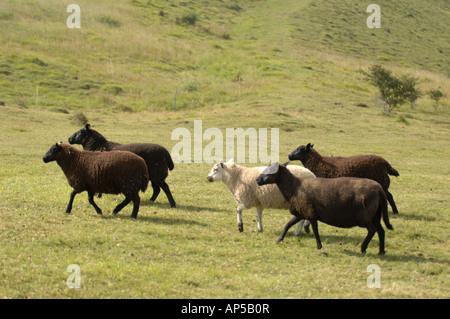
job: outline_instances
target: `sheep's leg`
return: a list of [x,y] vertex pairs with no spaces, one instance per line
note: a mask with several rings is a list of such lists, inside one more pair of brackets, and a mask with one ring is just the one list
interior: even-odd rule
[[378,235],[379,239],[379,253],[380,255],[384,255],[385,253],[385,232],[382,226],[380,221],[378,220],[379,221],[375,222],[376,231]]
[[69,214],[71,212],[74,198],[75,196],[78,192],[77,192],[74,190],[73,190],[70,195],[70,197],[68,205],[66,209],[66,213]]
[[392,194],[388,191],[387,190],[385,191],[387,198],[387,199],[393,211],[393,214],[397,214],[399,213],[393,198]]
[[243,228],[242,213],[243,208],[242,205],[239,205],[237,208],[237,219],[239,232],[243,232]]
[[282,233],[276,242],[277,244],[283,240],[288,230],[294,225],[301,220],[301,216],[299,214],[295,214],[293,218],[287,223]]
[[159,183],[159,186],[162,188],[166,195],[168,199],[171,206],[172,207],[176,207],[176,203],[173,197],[172,196],[170,189],[168,185],[165,181],[163,181]]
[[136,195],[132,201],[133,201],[133,210],[131,216],[132,218],[136,219],[139,209],[140,203],[140,199],[139,195]]
[[299,236],[301,233],[303,226],[304,228],[306,233],[310,233],[310,229],[309,228],[310,222],[308,220],[302,219],[298,224],[295,231],[294,230],[293,236]]
[[362,244],[361,248],[361,252],[364,254],[366,253],[366,249],[367,249],[369,243],[373,237],[375,233],[377,230],[375,226],[371,223],[371,224],[367,226],[368,234]]
[[153,194],[151,198],[150,197],[150,201],[155,201],[158,196],[160,192],[160,188],[157,184],[152,182]]
[[102,214],[102,212],[100,208],[98,207],[94,201],[94,197],[95,193],[91,192],[88,192],[88,198],[89,202],[95,209],[97,213],[98,214]]
[[263,208],[256,208],[256,214],[257,222],[258,232],[263,232],[262,219]]
[[317,245],[317,249],[321,250],[322,246],[318,230],[318,227],[317,220],[314,220],[314,219],[310,221],[313,231],[313,232],[315,236]]
[[126,197],[124,201],[117,205],[115,209],[113,210],[113,214],[115,215],[120,211],[127,205],[132,201],[127,197]]
[[305,232],[309,234],[310,232],[310,227],[309,229],[310,224],[311,224],[309,220],[305,220],[304,227]]

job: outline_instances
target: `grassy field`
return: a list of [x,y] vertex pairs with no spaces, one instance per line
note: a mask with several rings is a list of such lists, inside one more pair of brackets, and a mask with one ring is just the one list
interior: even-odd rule
[[[81,29],[69,29],[66,25],[68,1],[9,1],[0,3],[0,146],[0,298],[449,298],[449,177],[450,90],[448,53],[449,37],[444,31],[450,9],[446,1],[439,1],[431,8],[418,1],[378,2],[382,10],[382,29],[367,29],[365,3],[358,1],[173,1],[77,1],[81,8]],[[391,179],[391,191],[401,214],[389,217],[395,231],[386,231],[386,256],[378,256],[378,240],[375,235],[365,256],[360,254],[360,246],[367,233],[364,228],[340,229],[319,223],[323,249],[318,252],[313,234],[302,234],[298,240],[288,235],[283,243],[274,245],[290,215],[286,210],[266,210],[263,215],[264,233],[257,233],[255,210],[243,211],[244,233],[238,233],[234,199],[223,184],[205,181],[212,163],[178,163],[167,179],[178,207],[172,209],[162,192],[155,203],[150,203],[151,188],[143,195],[138,220],[130,219],[131,205],[114,217],[111,212],[123,196],[105,195],[96,201],[105,214],[98,216],[83,193],[76,197],[71,215],[64,214],[71,189],[57,163],[43,164],[42,157],[52,144],[66,139],[82,127],[80,112],[109,140],[120,142],[156,142],[170,149],[179,141],[170,140],[172,131],[183,126],[193,134],[193,120],[202,120],[203,129],[215,128],[280,128],[280,161],[287,160],[287,154],[298,146],[310,142],[324,155],[346,156],[367,153],[383,155],[401,175]],[[399,74],[409,74],[419,78],[422,91],[440,88],[446,95],[436,112],[427,96],[419,99],[414,110],[404,104],[390,113],[383,112],[374,87],[364,81],[361,72],[377,62]],[[81,289],[69,289],[66,284],[69,264],[80,265]],[[381,270],[381,289],[367,288],[368,266],[375,263]],[[172,106],[178,88],[176,111]],[[197,17],[192,25],[188,17]]]

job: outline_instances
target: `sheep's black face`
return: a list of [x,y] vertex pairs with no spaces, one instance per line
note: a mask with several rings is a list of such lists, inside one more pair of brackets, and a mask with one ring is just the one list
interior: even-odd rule
[[311,150],[314,145],[310,143],[309,144],[305,146],[305,145],[300,146],[295,150],[288,156],[289,160],[299,160],[301,161],[306,160],[307,157]]
[[51,147],[44,156],[42,160],[46,163],[53,161],[54,161],[57,159],[57,155],[59,151],[61,148],[62,147],[57,144],[59,143],[57,143]]
[[267,167],[257,178],[256,181],[259,186],[276,183],[277,178],[279,169],[279,164],[280,163],[276,162]]
[[70,144],[83,144],[83,141],[89,136],[90,128],[90,124],[87,124],[84,128],[76,132],[72,135],[70,136],[68,140]]

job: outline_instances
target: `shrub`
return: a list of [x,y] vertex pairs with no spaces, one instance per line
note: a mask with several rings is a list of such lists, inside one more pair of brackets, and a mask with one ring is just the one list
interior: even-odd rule
[[405,100],[409,102],[410,104],[411,109],[413,109],[416,101],[419,98],[423,96],[423,92],[419,89],[415,87],[418,81],[416,78],[407,76],[403,76],[401,79],[403,91],[403,94],[405,98]]
[[115,85],[104,85],[102,88],[104,91],[115,95],[119,95],[123,93],[123,88],[119,86]]
[[119,27],[121,26],[121,22],[118,20],[112,17],[108,16],[102,16],[98,18],[98,21],[111,27]]
[[197,20],[197,15],[194,13],[188,13],[190,14],[183,15],[181,19],[181,22],[187,25],[195,25],[195,24]]
[[438,103],[441,98],[444,97],[444,93],[443,93],[439,90],[431,90],[427,91],[427,93],[430,98],[435,101],[435,108],[436,112],[438,108]]
[[381,99],[384,105],[388,105],[387,111],[390,112],[397,106],[409,101],[411,105],[412,109],[416,101],[423,93],[418,89],[416,89],[417,79],[405,75],[399,78],[395,77],[390,70],[385,69],[379,65],[374,65],[369,68],[369,73],[365,73],[367,81],[368,80],[379,89]]

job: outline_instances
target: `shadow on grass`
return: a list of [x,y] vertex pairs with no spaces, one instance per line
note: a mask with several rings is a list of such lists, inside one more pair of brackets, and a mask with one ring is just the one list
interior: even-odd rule
[[[379,245],[377,235],[371,240],[367,249],[366,254],[362,254],[360,250],[362,242],[364,241],[365,236],[355,236],[351,237],[336,235],[325,235],[319,234],[323,245],[322,251],[328,246],[335,245],[342,245],[342,252],[350,256],[359,257],[364,257],[377,258],[382,261],[404,262],[427,263],[434,263],[446,265],[450,265],[450,261],[447,259],[439,259],[431,257],[425,257],[421,252],[403,253],[396,253],[395,249],[386,248],[386,255],[378,255]],[[301,240],[313,240],[315,244],[315,238],[313,234],[306,234],[302,232],[298,240],[301,244]],[[297,237],[293,236],[291,237],[286,236],[284,243],[295,242]],[[388,236],[389,232],[386,232],[386,240],[389,240]],[[316,250],[315,245],[314,248]]]
[[[390,213],[389,216],[391,222],[394,221],[394,224],[396,219],[414,220],[423,221],[427,221],[425,222],[432,221],[436,221],[436,218],[431,216],[419,215],[400,213],[402,212],[398,213],[400,214],[394,215]],[[395,224],[394,227],[395,229]]]
[[102,218],[107,219],[113,219],[128,220],[140,222],[147,222],[155,224],[176,225],[195,225],[205,227],[209,226],[208,224],[194,220],[180,217],[171,217],[157,216],[159,215],[154,213],[146,214],[138,214],[136,219],[131,218],[131,216],[127,213],[120,212],[116,215],[110,214],[106,215],[102,215]]
[[370,244],[365,255],[364,255],[359,251],[351,251],[344,248],[343,252],[348,255],[358,257],[358,256],[363,257],[365,256],[373,258],[377,258],[382,261],[404,262],[408,262],[408,261],[416,263],[436,263],[446,265],[450,265],[450,261],[445,259],[438,259],[431,257],[426,257],[421,254],[417,253],[417,252],[409,254],[396,254],[395,251],[390,250],[386,249],[386,255],[378,255],[378,242],[376,247],[371,247],[375,250],[371,253]]
[[184,211],[193,212],[200,212],[204,211],[215,212],[231,212],[234,210],[230,209],[231,210],[222,209],[215,207],[204,207],[193,205],[184,205],[177,203],[175,208],[170,207],[170,204],[167,202],[154,202],[147,200],[145,201],[141,201],[141,206],[150,207],[150,206],[155,208],[156,209],[160,208],[161,209],[167,209]]

